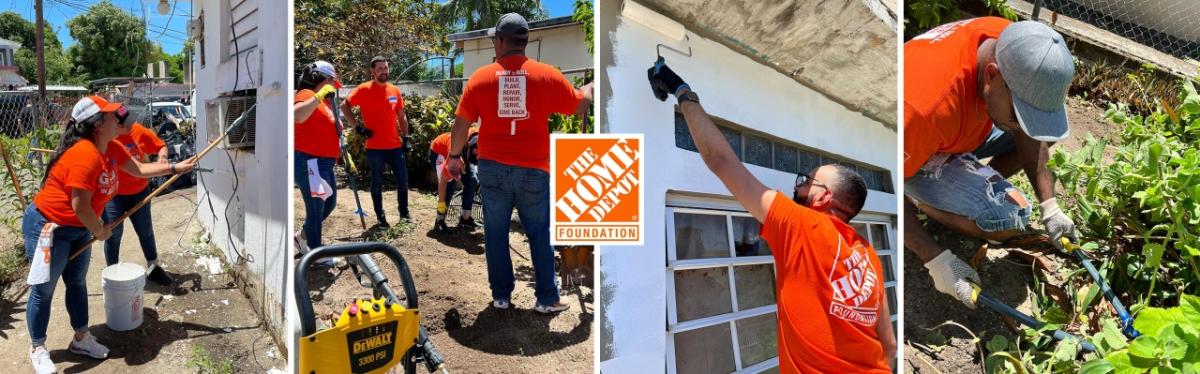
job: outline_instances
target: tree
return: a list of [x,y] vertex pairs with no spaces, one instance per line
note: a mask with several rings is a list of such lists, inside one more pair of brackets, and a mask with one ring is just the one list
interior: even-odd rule
[[67,23],[71,36],[78,42],[69,49],[67,56],[75,66],[78,73],[84,73],[93,78],[113,77],[139,75],[148,63],[158,61],[162,54],[158,47],[147,39],[145,26],[139,19],[115,6],[109,0],[104,0],[88,8],[86,12],[71,19]]
[[[22,48],[33,50],[36,48],[36,26],[34,22],[24,19],[20,14],[13,11],[0,12],[0,38],[2,38],[21,43]],[[62,47],[56,33],[50,23],[46,22],[44,25],[44,45],[47,50],[61,50]]]
[[437,20],[448,28],[463,31],[477,30],[494,27],[501,15],[514,12],[520,14],[529,21],[548,18],[546,11],[542,9],[538,0],[448,0],[440,8],[437,15]]
[[430,54],[437,54],[445,39],[446,29],[433,18],[438,6],[436,2],[425,0],[296,0],[294,9],[295,57],[298,72],[307,64],[319,59],[329,61],[337,67],[340,80],[348,85],[370,80],[368,65],[374,55],[385,56],[391,60],[392,80],[415,77],[417,68],[406,77],[393,76],[403,69]]
[[[87,82],[87,74],[76,74],[69,59],[62,53],[61,49],[52,49],[46,48],[45,53],[46,84],[73,84],[78,85]],[[19,74],[29,80],[31,84],[35,84],[37,75],[36,53],[33,49],[23,48],[16,53],[15,60]]]
[[[37,73],[36,46],[36,26],[34,22],[25,19],[18,13],[11,11],[0,12],[0,37],[9,40],[21,43],[21,48],[17,51],[14,61],[18,69],[18,74],[24,77],[32,83],[36,83]],[[46,23],[44,29],[44,43],[46,78],[48,84],[79,84],[86,80],[83,76],[74,74],[73,67],[63,52],[60,40],[50,23]]]

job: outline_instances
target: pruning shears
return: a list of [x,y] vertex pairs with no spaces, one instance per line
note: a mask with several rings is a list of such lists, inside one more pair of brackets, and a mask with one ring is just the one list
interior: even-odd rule
[[[1046,323],[1037,320],[1032,317],[1017,310],[984,293],[978,285],[971,283],[972,289],[972,301],[979,305],[981,304],[1003,315],[1010,317],[1022,324],[1035,329],[1041,329]],[[1096,349],[1094,345],[1087,340],[1059,329],[1045,332],[1054,338],[1061,341],[1071,339],[1077,341],[1080,345],[1081,349],[1087,352],[1094,352]]]
[[1133,327],[1133,319],[1128,311],[1117,297],[1115,293],[1101,276],[1098,271],[1092,263],[1084,254],[1078,245],[1074,244],[1068,238],[1064,237],[1059,240],[1064,250],[1071,252],[1081,263],[1088,272],[1094,281],[1100,288],[1102,292],[1116,311],[1121,322],[1122,328],[1122,332],[1128,337],[1132,339],[1137,337],[1141,334]]

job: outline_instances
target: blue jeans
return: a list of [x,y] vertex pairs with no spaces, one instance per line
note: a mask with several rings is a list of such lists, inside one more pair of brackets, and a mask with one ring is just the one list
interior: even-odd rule
[[[132,214],[128,219],[137,235],[146,261],[156,261],[158,256],[152,222],[151,203],[147,202],[142,208]],[[117,195],[106,205],[104,213],[104,223],[110,224],[142,201],[151,192],[148,186],[140,192],[130,195]],[[124,223],[113,227],[111,237],[104,242],[104,251],[106,264],[111,266],[119,262],[120,245],[123,234]]]
[[534,272],[536,298],[539,305],[553,305],[559,301],[558,288],[555,277],[554,254],[550,244],[550,230],[549,174],[543,170],[506,165],[489,160],[480,160],[478,173],[483,201],[485,240],[485,249],[489,282],[494,300],[510,300],[515,281],[509,247],[509,233],[512,209],[516,208],[522,226],[529,240]]
[[[75,259],[69,260],[70,255],[73,250],[82,246],[93,237],[85,227],[60,226],[53,232],[49,281],[42,284],[31,286],[26,308],[28,331],[33,347],[44,345],[51,312],[51,303],[60,275],[66,287],[65,302],[71,326],[75,332],[84,331],[88,325],[88,306],[86,278],[91,254],[90,248],[86,249]],[[37,209],[33,203],[26,208],[23,219],[22,228],[25,244],[25,253],[30,265],[35,259],[38,239],[43,227],[48,221]]]
[[[295,182],[300,189],[305,208],[305,219],[302,229],[306,237],[306,241],[309,248],[316,248],[321,246],[322,223],[333,211],[336,205],[337,187],[334,170],[335,159],[316,157],[300,152],[294,152],[294,174]],[[311,188],[309,184],[307,164],[309,159],[317,159],[318,173],[330,186],[334,190],[333,194],[324,200],[311,196]]]
[[905,195],[923,204],[928,204],[940,210],[966,217],[974,221],[979,228],[987,232],[1022,230],[1028,225],[1031,208],[1027,198],[997,171],[982,164],[978,159],[997,156],[1014,151],[1015,145],[1012,135],[994,128],[988,139],[973,152],[953,155],[941,165],[925,167],[905,181]]
[[[463,171],[461,178],[462,183],[464,186],[464,190],[462,198],[462,209],[465,214],[470,214],[473,204],[478,180],[471,165],[467,164]],[[445,202],[449,203],[459,184],[452,180],[447,183]],[[434,171],[437,172],[438,168],[437,162],[439,155],[431,150],[429,155],[429,159]]]
[[371,177],[370,190],[374,211],[377,217],[382,220],[384,216],[384,211],[382,205],[382,188],[385,166],[390,167],[397,182],[397,197],[400,216],[404,218],[409,218],[407,186],[408,178],[404,147],[391,149],[366,149],[366,156]]

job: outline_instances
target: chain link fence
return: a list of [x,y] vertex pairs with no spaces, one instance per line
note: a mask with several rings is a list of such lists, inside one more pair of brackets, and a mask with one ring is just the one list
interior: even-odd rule
[[1200,14],[1200,1],[1194,0],[1033,0],[1040,2],[1043,9],[1085,22],[1168,54],[1184,59],[1200,60],[1200,21],[1196,21]]
[[69,119],[71,109],[76,101],[86,93],[81,90],[47,90],[44,106],[40,100],[37,91],[0,91],[0,140],[3,146],[0,169],[0,232],[0,236],[18,234],[23,207],[30,202],[40,187],[45,165],[50,154],[44,151],[56,148],[62,124]]

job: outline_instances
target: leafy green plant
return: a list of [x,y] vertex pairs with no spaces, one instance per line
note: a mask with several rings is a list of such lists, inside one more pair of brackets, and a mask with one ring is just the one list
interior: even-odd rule
[[1142,334],[1131,342],[1127,342],[1115,324],[1106,325],[1104,330],[1092,338],[1103,356],[1087,362],[1081,367],[1079,372],[1087,374],[1120,373],[1195,373],[1200,371],[1200,331],[1200,297],[1184,294],[1180,298],[1178,307],[1166,308],[1149,307],[1141,311],[1133,324]]
[[1135,290],[1141,304],[1162,305],[1185,292],[1196,293],[1200,287],[1200,272],[1196,258],[1200,253],[1200,151],[1195,145],[1200,138],[1200,97],[1190,80],[1180,85],[1181,104],[1178,108],[1163,107],[1146,116],[1128,113],[1125,105],[1111,105],[1104,117],[1121,127],[1120,139],[1113,146],[1089,136],[1082,148],[1075,152],[1056,152],[1048,164],[1064,187],[1063,195],[1076,203],[1071,212],[1083,233],[1089,240],[1104,244],[1097,254],[1103,258],[1111,258],[1115,276],[1111,281],[1116,289]]
[[227,358],[217,357],[208,352],[205,348],[199,345],[194,345],[188,359],[185,364],[188,368],[195,370],[196,373],[213,374],[225,374],[233,372],[233,364],[231,359]]
[[904,33],[906,41],[936,26],[959,20],[965,14],[959,9],[965,5],[975,5],[980,6],[987,11],[987,15],[993,15],[1016,21],[1018,17],[1014,10],[1008,5],[1006,0],[912,0],[904,2],[905,8]]
[[0,225],[15,233],[20,233],[21,218],[23,215],[22,206],[29,203],[40,189],[45,165],[49,158],[49,154],[33,151],[31,144],[36,144],[41,148],[47,148],[52,149],[56,147],[61,137],[61,129],[56,126],[49,128],[38,128],[19,138],[8,138],[0,137],[17,181],[20,185],[22,201],[13,185],[13,179],[6,167],[0,166]]

